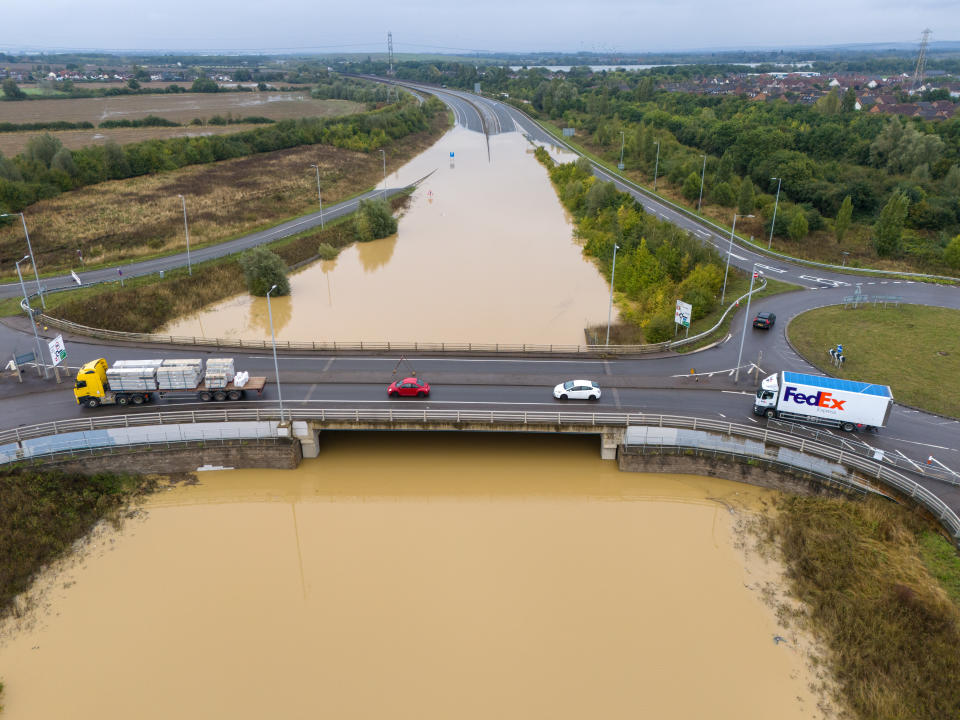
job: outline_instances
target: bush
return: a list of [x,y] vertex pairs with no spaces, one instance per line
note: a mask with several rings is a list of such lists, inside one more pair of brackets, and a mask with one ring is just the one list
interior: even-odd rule
[[355,226],[358,237],[362,242],[387,237],[397,232],[398,224],[392,213],[389,203],[385,200],[373,200],[361,201],[355,222]]
[[286,275],[287,269],[286,265],[280,257],[265,248],[254,248],[241,254],[239,258],[239,262],[243,270],[248,290],[252,296],[265,296],[273,285],[278,286],[275,295],[287,295],[290,291],[289,282]]
[[339,250],[328,243],[324,242],[325,243],[320,243],[317,249],[317,253],[320,259],[325,260],[333,260],[338,256]]

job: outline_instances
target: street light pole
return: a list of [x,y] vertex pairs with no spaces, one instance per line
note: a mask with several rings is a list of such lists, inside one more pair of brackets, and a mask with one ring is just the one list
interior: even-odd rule
[[276,283],[268,291],[266,295],[268,307],[268,313],[271,331],[271,336],[273,351],[273,356],[275,367],[275,374],[277,385],[278,395],[280,407],[280,421],[282,424],[284,417],[282,396],[276,349],[276,345],[272,315],[272,310],[270,298],[272,292],[277,289]]
[[610,330],[612,315],[612,306],[614,285],[616,258],[618,248],[619,250],[619,245],[615,243],[614,248],[610,287],[610,301],[608,311],[608,323],[607,327],[606,340],[605,344],[609,346]]
[[324,227],[324,222],[321,193],[320,182],[319,169],[318,165],[311,165],[309,166],[315,168],[316,172],[318,195],[318,199],[320,210],[321,229],[325,228]]
[[192,276],[192,267],[190,257],[190,246],[189,233],[187,221],[187,216],[185,204],[185,199],[183,195],[178,195],[182,202],[185,232],[187,253],[188,269],[188,275]]
[[[27,307],[28,314],[35,338],[37,349],[36,362],[42,365],[44,378],[49,377],[47,367],[42,354],[42,346],[39,339],[33,316],[33,312],[26,291],[19,265],[30,257],[29,254],[15,263],[19,280]],[[38,376],[39,374],[39,366],[38,368]]]
[[[727,256],[722,295],[721,300],[721,305],[724,305],[725,295],[725,290],[727,282],[727,275],[729,270],[730,256],[732,253],[732,246],[738,214],[735,213],[729,241],[729,247]],[[752,218],[753,214],[741,216],[743,217]]]
[[654,178],[654,183],[653,188],[655,192],[657,185],[658,168],[660,149],[660,142],[655,140],[655,144],[657,148],[655,167]]
[[751,280],[747,303],[745,311],[743,329],[738,357],[737,366],[735,372],[735,383],[738,383],[740,366],[742,361],[742,355],[749,316],[750,303],[755,279],[757,275],[756,268],[758,264],[754,263],[751,274]]
[[618,170],[622,171],[624,168],[623,158],[625,138],[624,131],[621,130],[621,142],[620,159],[618,165]]
[[0,214],[0,217],[11,217],[15,215],[19,215],[21,219],[28,248],[29,257],[34,270],[39,295],[43,309],[46,309],[43,291],[40,283],[37,265],[35,261],[34,255],[25,219],[24,212],[18,213],[8,213]]
[[700,194],[698,202],[698,215],[701,211],[702,199],[705,174],[706,155],[704,153],[703,158],[703,166],[701,178]]
[[386,181],[385,158],[385,152],[382,148],[380,150],[383,160],[383,184],[382,195],[385,199]]
[[779,198],[781,183],[783,178],[770,178],[778,180],[778,187],[776,195],[775,206],[769,239],[768,244],[768,250],[771,247],[774,230]]

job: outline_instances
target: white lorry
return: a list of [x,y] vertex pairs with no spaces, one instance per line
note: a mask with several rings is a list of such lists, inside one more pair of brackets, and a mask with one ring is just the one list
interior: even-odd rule
[[893,405],[893,396],[889,387],[857,381],[783,371],[771,375],[763,380],[757,392],[753,410],[756,415],[841,428],[848,432],[865,427],[881,428],[887,424]]

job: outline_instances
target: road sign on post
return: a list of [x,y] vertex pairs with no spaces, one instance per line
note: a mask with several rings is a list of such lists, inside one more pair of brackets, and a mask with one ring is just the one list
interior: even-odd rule
[[575,128],[563,128],[562,131],[562,135],[565,137],[573,137],[575,134]]
[[57,367],[62,361],[66,359],[67,355],[62,335],[58,335],[52,340],[48,342],[52,364]]
[[676,300],[675,319],[675,324],[681,325],[687,328],[690,326],[690,320],[692,313],[692,305],[681,300]]

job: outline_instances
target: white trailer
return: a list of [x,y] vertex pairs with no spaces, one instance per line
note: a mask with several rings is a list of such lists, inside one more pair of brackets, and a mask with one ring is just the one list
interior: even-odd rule
[[894,403],[891,389],[887,386],[836,378],[783,371],[764,378],[756,395],[753,414],[787,420],[836,427],[848,432],[864,427],[881,428],[887,424]]

